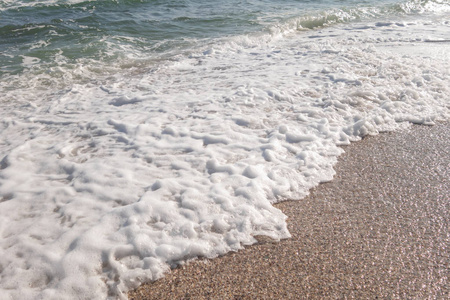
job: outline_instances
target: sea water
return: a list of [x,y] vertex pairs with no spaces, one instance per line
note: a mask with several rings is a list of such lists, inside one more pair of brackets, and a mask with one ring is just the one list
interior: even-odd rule
[[337,158],[343,151],[340,147],[365,136],[404,127],[411,123],[426,124],[449,120],[450,76],[450,2],[446,0],[318,1],[270,0],[233,0],[217,1],[195,0],[71,0],[0,0],[0,299],[85,299],[126,298],[126,292],[144,282],[159,279],[169,269],[197,257],[213,258],[255,242],[254,236],[265,235],[277,240],[289,237],[284,214],[272,206],[273,202],[304,197],[312,187],[332,179]]

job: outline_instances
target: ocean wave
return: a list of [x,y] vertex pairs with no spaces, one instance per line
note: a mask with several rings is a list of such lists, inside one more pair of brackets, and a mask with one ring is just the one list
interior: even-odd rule
[[[194,37],[185,48],[162,39],[163,54],[154,55],[134,37],[114,35],[122,44],[98,34],[96,41],[103,43],[86,51],[106,50],[102,57],[87,54],[77,58],[56,48],[51,61],[46,62],[26,52],[6,57],[23,65],[22,72],[4,74],[0,82],[0,298],[35,299],[85,298],[89,299],[126,298],[126,292],[144,282],[160,278],[171,268],[199,256],[213,258],[255,242],[254,235],[265,235],[277,240],[289,237],[285,216],[270,204],[287,199],[298,199],[306,195],[309,189],[334,177],[333,167],[344,145],[368,135],[406,127],[409,123],[429,124],[450,119],[448,104],[449,96],[448,23],[421,16],[410,22],[401,21],[406,12],[398,12],[399,18],[374,17],[359,22],[343,21],[345,26],[327,26],[318,21],[320,30],[300,28],[295,21],[279,34],[270,30],[203,40]],[[47,52],[46,39],[36,39],[32,50]]]
[[269,31],[276,33],[289,33],[296,30],[304,30],[313,29],[345,23],[382,18],[388,19],[394,17],[404,16],[416,14],[431,13],[444,13],[450,11],[450,1],[444,0],[414,0],[391,4],[385,4],[374,6],[360,6],[336,9],[336,8],[310,12],[298,16],[292,17],[287,20],[269,27]]

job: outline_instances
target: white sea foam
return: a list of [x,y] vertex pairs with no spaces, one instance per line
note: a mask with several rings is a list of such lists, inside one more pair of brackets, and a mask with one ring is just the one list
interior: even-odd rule
[[0,11],[5,9],[29,7],[49,6],[58,5],[72,5],[80,3],[89,2],[95,2],[98,0],[40,0],[36,1],[18,0],[3,0],[0,4]]
[[[270,204],[285,199],[299,199],[320,182],[331,180],[334,174],[333,166],[342,150],[338,145],[345,145],[366,135],[408,126],[408,122],[426,124],[449,119],[450,65],[448,58],[405,49],[435,49],[425,40],[437,38],[449,29],[448,22],[435,23],[433,31],[419,22],[407,24],[393,22],[384,24],[356,24],[288,35],[279,40],[235,39],[226,45],[218,44],[145,72],[135,67],[119,73],[120,67],[91,67],[81,65],[77,68],[55,70],[61,77],[47,72],[11,76],[9,81],[1,83],[0,160],[0,299],[97,299],[121,297],[144,281],[158,279],[171,267],[197,256],[214,257],[255,242],[254,235],[267,235],[277,240],[289,237],[284,215]],[[11,89],[11,83],[22,83],[22,89]],[[449,49],[448,44],[440,43],[438,47]]]

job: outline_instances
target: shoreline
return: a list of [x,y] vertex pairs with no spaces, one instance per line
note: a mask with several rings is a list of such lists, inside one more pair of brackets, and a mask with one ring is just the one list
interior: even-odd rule
[[137,290],[129,292],[129,299],[269,299],[273,298],[290,299],[296,298],[313,299],[359,298],[372,299],[376,298],[387,299],[397,298],[420,299],[428,298],[441,299],[450,297],[450,284],[447,272],[450,267],[449,230],[450,200],[448,195],[450,190],[450,123],[441,123],[431,127],[413,125],[407,129],[367,137],[360,141],[344,147],[345,153],[341,155],[335,168],[337,173],[332,181],[321,184],[310,191],[310,195],[300,200],[280,202],[274,205],[288,216],[288,226],[293,238],[276,242],[258,237],[259,243],[246,247],[242,250],[212,260],[200,259],[174,269],[163,278],[154,282],[141,285]]

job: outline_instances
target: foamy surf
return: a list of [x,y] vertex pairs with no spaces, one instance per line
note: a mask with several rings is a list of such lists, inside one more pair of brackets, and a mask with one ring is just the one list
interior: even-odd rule
[[300,32],[285,30],[282,35],[273,36],[273,31],[222,38],[161,61],[136,59],[131,66],[102,61],[69,65],[61,56],[61,62],[48,70],[36,69],[36,61],[26,58],[24,62],[29,70],[3,77],[1,82],[0,201],[0,299],[87,299],[126,298],[126,292],[143,282],[159,278],[172,267],[199,256],[213,258],[255,242],[254,236],[265,235],[277,240],[289,237],[284,215],[270,204],[285,199],[298,199],[306,195],[309,189],[333,178],[333,166],[342,150],[338,147],[360,139],[365,135],[394,130],[412,123],[428,124],[449,119],[449,67],[447,36],[450,24],[444,18],[434,15],[355,22]]

